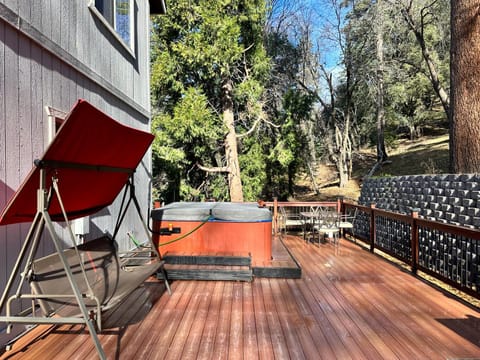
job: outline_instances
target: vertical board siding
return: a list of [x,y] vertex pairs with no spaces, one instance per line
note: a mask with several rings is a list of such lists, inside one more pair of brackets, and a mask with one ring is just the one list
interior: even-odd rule
[[[32,133],[32,124],[34,120],[34,111],[32,111],[32,91],[31,68],[31,50],[32,44],[30,40],[23,36],[18,36],[19,51],[18,56],[19,60],[18,67],[18,112],[19,138],[20,151],[19,162],[19,185],[27,175],[32,167],[34,154],[33,149],[33,137],[36,135]],[[15,242],[14,251],[19,252],[22,244],[28,232],[30,225],[25,223],[19,225],[19,238],[9,239],[9,243]],[[12,264],[16,260],[16,256],[9,257]],[[13,117],[10,121],[17,123]],[[28,306],[28,301],[25,301],[26,306]]]
[[[52,100],[53,96],[51,90],[53,87],[53,83],[52,58],[48,52],[42,49],[41,58],[41,77],[42,81],[41,86],[42,97],[43,101],[42,106],[53,106],[53,102]],[[44,145],[43,143],[44,149],[48,144],[47,123],[45,124],[43,131]],[[42,108],[42,115],[46,111]],[[44,114],[43,118],[47,121],[47,118]]]
[[42,21],[43,9],[45,5],[46,0],[40,1],[22,0],[24,1],[31,7],[30,12],[30,21],[31,25],[37,29],[41,29],[42,27]]
[[29,22],[31,22],[32,18],[33,16],[34,18],[35,14],[31,12],[32,5],[30,4],[31,0],[16,0],[17,4],[16,5],[18,10],[18,14],[23,18]]
[[149,19],[147,1],[136,1],[135,23],[140,32],[131,35],[136,39],[134,56],[126,51],[120,41],[113,36],[109,28],[98,19],[88,7],[88,1],[71,2],[60,0],[47,0],[37,1],[23,0],[19,1],[12,0],[3,2],[9,9],[20,15],[22,21],[27,23],[83,64],[89,67],[92,72],[100,76],[117,89],[145,109],[149,109],[148,73],[149,69],[149,34]]
[[45,140],[45,136],[44,132],[46,127],[47,115],[45,111],[33,111],[33,109],[43,109],[44,105],[42,87],[42,49],[34,44],[33,43],[31,51],[31,87],[32,91],[31,96],[32,134],[32,151],[35,158],[36,154],[41,154],[44,148]]
[[75,43],[72,42],[71,33],[73,24],[75,24],[76,19],[73,17],[72,10],[75,6],[71,6],[71,2],[67,1],[61,1],[58,8],[60,12],[60,19],[68,19],[68,21],[61,21],[60,28],[60,44],[62,48],[69,52],[75,51]]
[[[6,136],[5,140],[6,150],[6,174],[4,180],[5,184],[12,189],[16,189],[20,183],[20,160],[21,158],[20,129],[23,124],[19,124],[19,105],[20,93],[19,40],[17,33],[13,28],[6,26],[4,41],[5,46],[4,50],[5,68],[4,78],[5,90],[5,104],[4,113],[6,125]],[[18,254],[20,247],[19,240],[21,236],[21,226],[17,224],[6,227],[6,237],[7,255],[5,263],[8,275],[8,269],[12,269],[15,262],[15,256],[12,254]],[[17,311],[21,309],[16,308]]]
[[[138,13],[137,19],[139,28],[149,29],[143,34],[137,34],[137,49],[137,65],[140,71],[136,71],[132,69],[134,76],[134,82],[137,86],[136,91],[132,96],[135,98],[139,97],[139,102],[145,105],[146,108],[150,109],[150,91],[146,92],[144,90],[145,88],[149,88],[149,83],[150,71],[149,73],[150,63],[149,53],[150,49],[150,29],[149,6],[147,1],[136,2],[141,9]],[[144,36],[144,39],[141,39],[140,36]]]
[[55,0],[51,0],[51,5],[49,11],[50,11],[47,15],[48,19],[51,23],[51,38],[57,45],[62,46],[61,40],[62,28],[62,21],[68,21],[68,19],[62,19],[61,14],[62,1]]
[[8,7],[13,10],[17,13],[18,13],[19,7],[19,1],[17,0],[3,0],[2,3],[3,3]]
[[[7,194],[7,188],[5,183],[4,183],[6,175],[6,127],[5,104],[5,82],[1,80],[0,85],[0,150],[1,148],[0,157],[0,206],[4,206],[6,202],[6,199],[9,194]],[[2,22],[0,22],[0,78],[3,79],[5,78],[5,57],[4,53],[5,33],[5,24]]]
[[[4,207],[10,194],[9,188],[5,182],[6,176],[6,126],[5,103],[5,82],[1,80],[0,85],[0,207]],[[6,238],[6,227],[0,227],[0,286],[3,287],[6,282],[7,266],[7,244],[5,240]],[[5,33],[5,24],[0,21],[0,78],[5,79],[5,57],[4,53]]]
[[52,38],[52,23],[50,18],[51,16],[51,1],[53,0],[42,0],[44,1],[40,1],[41,5],[41,10],[40,14],[41,20],[41,27],[39,28],[40,32],[46,36],[48,38]]
[[[22,36],[19,40],[19,52],[18,91],[18,122],[20,126],[19,138],[20,152],[20,158],[19,165],[20,169],[19,174],[19,182],[25,177],[32,166],[33,159],[32,138],[32,122],[33,118],[32,107],[31,65],[31,42]],[[11,121],[15,122],[13,118]]]

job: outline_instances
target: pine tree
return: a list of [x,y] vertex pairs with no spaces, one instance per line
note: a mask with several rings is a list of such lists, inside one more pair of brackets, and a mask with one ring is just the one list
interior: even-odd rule
[[264,89],[263,84],[269,71],[269,61],[263,46],[263,29],[266,11],[264,2],[259,0],[181,0],[168,2],[168,15],[154,19],[154,33],[152,37],[152,102],[157,115],[154,122],[157,138],[153,153],[160,164],[168,164],[173,174],[181,173],[180,179],[185,192],[208,194],[224,200],[243,201],[244,197],[241,173],[240,155],[245,154],[242,144],[265,117],[263,103]]
[[461,1],[451,1],[451,119],[450,150],[451,170],[456,173],[478,173],[480,169],[480,82],[478,72],[480,65],[479,57],[480,47],[480,22],[478,18],[478,2],[471,0],[463,0]]

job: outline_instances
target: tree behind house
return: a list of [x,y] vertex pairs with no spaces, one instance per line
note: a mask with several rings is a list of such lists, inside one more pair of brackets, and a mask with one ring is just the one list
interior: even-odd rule
[[[172,186],[181,186],[180,197],[184,199],[197,199],[214,197],[220,200],[244,201],[244,184],[248,187],[247,200],[254,200],[261,192],[264,184],[256,184],[256,180],[241,174],[242,169],[257,163],[257,177],[266,172],[260,159],[267,155],[255,148],[256,142],[246,141],[248,137],[256,135],[266,119],[264,104],[264,84],[270,64],[263,47],[263,28],[265,21],[265,3],[259,0],[228,1],[210,0],[181,0],[167,2],[168,14],[154,19],[154,32],[152,38],[152,102],[155,113],[153,130],[157,136],[154,146],[154,157],[169,170],[171,178],[176,177],[179,181]],[[159,173],[155,175],[160,177],[162,169],[158,166]]]

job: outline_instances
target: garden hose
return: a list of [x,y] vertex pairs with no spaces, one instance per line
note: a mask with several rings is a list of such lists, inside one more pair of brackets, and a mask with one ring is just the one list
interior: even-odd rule
[[127,235],[137,248],[143,247],[144,246],[139,243],[131,232],[127,232]]
[[162,243],[159,242],[158,244],[159,248],[160,246],[164,246],[178,241],[183,239],[196,231],[204,225],[212,218],[213,218],[210,214],[205,220],[193,229],[183,235],[182,235],[175,239]]

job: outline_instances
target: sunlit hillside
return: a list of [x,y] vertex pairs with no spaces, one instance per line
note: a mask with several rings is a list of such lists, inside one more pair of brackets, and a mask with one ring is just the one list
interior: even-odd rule
[[[388,149],[389,162],[376,172],[373,176],[394,176],[418,174],[436,174],[448,172],[448,145],[449,139],[447,134],[438,136],[426,136],[414,141],[402,139],[396,142],[393,147]],[[296,196],[293,200],[314,200],[333,199],[339,196],[356,200],[359,196],[362,180],[375,163],[375,148],[366,148],[354,153],[353,178],[345,188],[341,189],[334,183],[335,177],[335,166],[321,165],[316,169],[316,181],[321,194],[316,194],[310,178],[304,174],[297,179]]]

